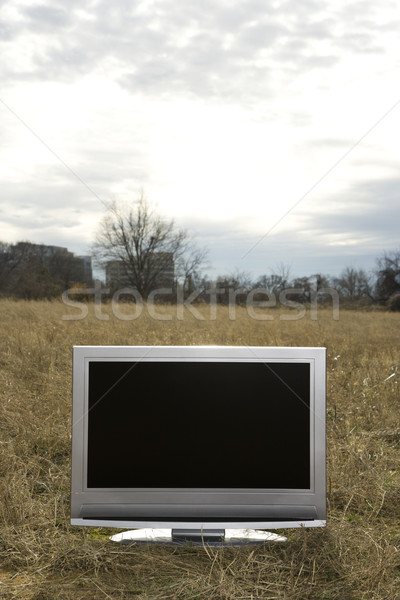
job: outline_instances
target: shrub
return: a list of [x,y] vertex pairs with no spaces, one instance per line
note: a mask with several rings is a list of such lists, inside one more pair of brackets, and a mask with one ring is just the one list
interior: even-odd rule
[[390,296],[387,302],[387,305],[390,311],[400,311],[400,292],[396,292]]

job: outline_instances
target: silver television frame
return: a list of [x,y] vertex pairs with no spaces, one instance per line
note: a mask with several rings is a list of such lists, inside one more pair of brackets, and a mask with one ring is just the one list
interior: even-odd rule
[[[73,351],[72,472],[71,477],[71,524],[81,526],[97,526],[127,528],[163,528],[199,530],[243,529],[268,529],[302,527],[320,527],[326,525],[326,443],[325,439],[326,349],[319,347],[252,347],[212,346],[74,346]],[[234,362],[305,362],[310,364],[310,489],[305,489],[197,489],[158,488],[96,489],[86,487],[88,406],[88,366],[90,361],[137,361],[164,362],[171,361]]]

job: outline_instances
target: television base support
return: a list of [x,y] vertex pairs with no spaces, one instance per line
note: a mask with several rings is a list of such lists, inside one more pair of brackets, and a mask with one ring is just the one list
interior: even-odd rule
[[263,530],[247,529],[164,529],[142,528],[143,529],[130,530],[111,536],[109,540],[124,544],[136,543],[140,544],[159,543],[171,545],[216,546],[216,547],[229,546],[261,545],[267,543],[285,542],[287,538],[277,534]]

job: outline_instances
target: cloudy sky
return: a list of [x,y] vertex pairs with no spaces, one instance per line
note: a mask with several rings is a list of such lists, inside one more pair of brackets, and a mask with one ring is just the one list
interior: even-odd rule
[[346,265],[373,269],[375,256],[400,247],[399,231],[400,215],[400,5],[397,1],[347,0],[181,0],[62,0],[4,0],[0,2],[0,241],[26,240],[64,246],[77,253],[88,253],[107,200],[135,201],[142,189],[160,213],[195,232],[198,244],[208,246],[213,273],[228,273],[236,269],[256,275],[270,272],[285,263],[295,276],[321,272],[336,275]]

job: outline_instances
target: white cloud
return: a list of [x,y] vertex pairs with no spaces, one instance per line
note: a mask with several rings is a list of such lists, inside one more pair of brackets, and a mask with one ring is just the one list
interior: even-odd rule
[[[396,7],[388,0],[378,4],[370,2],[265,1],[257,0],[176,3],[171,0],[117,1],[72,0],[67,6],[60,0],[38,2],[11,0],[1,6],[0,71],[2,78],[2,98],[31,131],[0,103],[1,124],[0,171],[3,238],[20,238],[56,243],[59,238],[75,247],[90,243],[103,206],[88,187],[101,199],[133,199],[142,187],[162,212],[198,229],[199,235],[217,248],[217,239],[222,238],[227,262],[238,259],[300,199],[397,100],[399,40],[396,28]],[[279,239],[279,252],[296,253],[300,242],[311,257],[346,244],[356,253],[377,250],[394,239],[391,216],[397,205],[398,140],[393,134],[400,119],[400,109],[394,109],[282,222],[265,241],[265,247]],[[372,192],[388,209],[380,212],[371,208]],[[248,255],[246,268],[258,270],[259,257]],[[63,166],[55,154],[70,167]],[[88,185],[83,185],[71,170]]]

